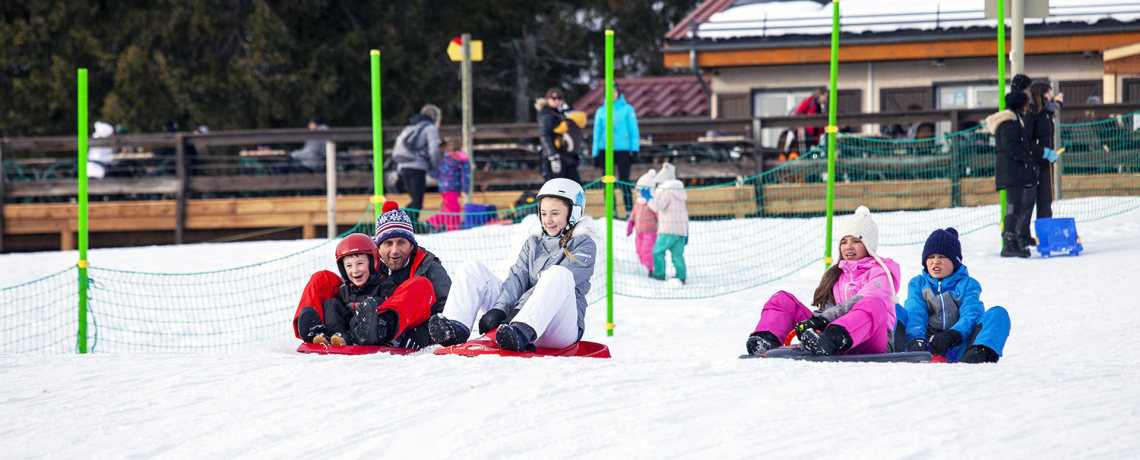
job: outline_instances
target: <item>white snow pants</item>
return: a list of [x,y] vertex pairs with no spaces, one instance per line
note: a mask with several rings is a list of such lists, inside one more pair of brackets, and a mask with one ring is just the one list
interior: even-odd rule
[[[537,334],[535,346],[546,348],[565,348],[577,342],[579,338],[575,284],[572,273],[564,267],[554,266],[540,273],[538,282],[531,295],[512,321],[528,324]],[[476,321],[492,307],[500,294],[502,283],[487,267],[476,261],[467,261],[462,264],[452,276],[452,283],[442,315],[447,319],[459,322],[473,331]]]

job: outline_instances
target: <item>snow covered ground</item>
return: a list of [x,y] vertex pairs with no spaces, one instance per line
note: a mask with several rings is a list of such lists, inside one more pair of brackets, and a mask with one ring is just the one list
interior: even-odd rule
[[[938,458],[1129,458],[1140,449],[1140,362],[1133,350],[1140,324],[1131,263],[1140,258],[1140,209],[1109,218],[1079,225],[1085,250],[1079,257],[1019,260],[1000,259],[998,229],[991,227],[963,236],[965,262],[982,285],[985,304],[1006,306],[1014,326],[1003,360],[998,365],[848,364],[737,359],[767,297],[782,289],[806,299],[818,281],[822,266],[813,265],[777,281],[721,297],[695,300],[616,299],[616,336],[606,338],[604,302],[590,306],[585,339],[610,345],[613,360],[431,357],[430,351],[411,356],[313,356],[294,353],[297,343],[284,327],[282,337],[247,346],[243,353],[113,354],[0,354],[0,458],[362,458],[759,458],[763,457]],[[198,269],[238,266],[311,247],[312,240],[93,251],[91,258],[107,268],[144,269],[156,253],[196,258]],[[66,268],[76,256],[45,253],[0,255],[0,276],[9,287],[18,274],[25,281]],[[899,261],[906,279],[918,273],[921,244],[880,248],[881,254]]]

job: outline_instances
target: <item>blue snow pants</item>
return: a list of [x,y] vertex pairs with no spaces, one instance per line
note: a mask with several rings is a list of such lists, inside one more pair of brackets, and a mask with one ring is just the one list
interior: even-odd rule
[[[948,350],[947,357],[948,362],[955,362],[971,345],[983,345],[995,351],[998,355],[1002,357],[1004,346],[1011,329],[1011,322],[1007,310],[999,306],[995,306],[984,312],[970,337],[964,338],[963,343]],[[894,350],[903,352],[906,345],[905,333],[907,326],[907,314],[900,304],[896,304],[896,316],[898,320],[896,326]]]

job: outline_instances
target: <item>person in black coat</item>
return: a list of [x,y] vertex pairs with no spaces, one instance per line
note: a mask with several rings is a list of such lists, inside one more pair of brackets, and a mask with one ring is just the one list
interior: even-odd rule
[[1019,244],[1023,248],[1037,245],[1030,233],[1030,224],[1035,205],[1038,219],[1052,217],[1052,162],[1056,160],[1054,141],[1055,127],[1054,115],[1056,110],[1062,103],[1063,93],[1053,98],[1051,85],[1043,82],[1036,82],[1028,87],[1029,107],[1024,117],[1025,128],[1031,145],[1037,181],[1024,198],[1023,213],[1019,218],[1017,230]]
[[1017,241],[1016,226],[1019,217],[1022,213],[1025,191],[1037,181],[1031,145],[1022,120],[1028,104],[1028,96],[1019,90],[1005,95],[1006,110],[995,113],[986,118],[987,127],[995,137],[996,150],[995,167],[995,180],[996,190],[1006,190],[1006,211],[1003,219],[1002,246],[1001,257],[1029,257],[1029,252],[1021,248]]
[[561,150],[556,145],[555,139],[562,136],[554,131],[564,120],[563,105],[565,101],[565,95],[562,89],[556,88],[551,88],[546,93],[545,99],[539,101],[536,105],[538,112],[539,135],[541,146],[541,173],[545,182],[555,178],[567,178],[579,183],[581,182],[577,169],[576,155],[563,155]]

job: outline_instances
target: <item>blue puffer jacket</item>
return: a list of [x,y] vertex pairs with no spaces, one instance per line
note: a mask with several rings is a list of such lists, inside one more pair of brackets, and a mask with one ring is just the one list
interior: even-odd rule
[[932,277],[925,271],[911,280],[908,286],[908,296],[904,304],[904,309],[907,313],[906,326],[907,341],[919,338],[928,339],[930,335],[950,328],[958,332],[964,342],[968,342],[979,319],[986,309],[980,299],[981,287],[977,281],[969,276],[966,266],[962,265],[949,277],[939,280]]
[[[624,151],[639,152],[640,146],[640,136],[636,113],[632,106],[628,104],[623,95],[617,98],[613,105],[615,122],[613,130],[613,150],[618,151]],[[595,111],[594,124],[594,130],[592,150],[592,156],[597,157],[600,151],[604,154],[606,146],[606,110],[604,104]]]

